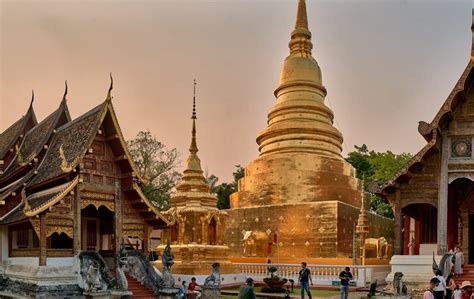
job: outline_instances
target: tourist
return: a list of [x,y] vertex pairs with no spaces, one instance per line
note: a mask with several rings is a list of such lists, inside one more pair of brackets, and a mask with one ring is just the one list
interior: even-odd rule
[[456,286],[456,284],[453,278],[453,274],[450,273],[447,277],[446,280],[446,299],[451,299],[453,295],[453,292]]
[[186,281],[183,280],[181,287],[179,289],[179,298],[186,298],[187,292]]
[[311,299],[312,297],[309,285],[310,282],[312,286],[313,284],[310,271],[307,267],[307,263],[306,262],[302,262],[301,264],[302,268],[299,272],[298,282],[299,282],[301,290],[301,297],[302,299],[306,296],[304,294],[306,290],[306,294],[307,293],[309,298]]
[[472,294],[472,286],[470,282],[471,281],[463,281],[461,286],[462,292],[461,299],[470,299]]
[[454,271],[454,272],[457,278],[458,277],[463,274],[464,260],[464,256],[462,251],[460,247],[458,246],[456,246],[454,256],[455,256]]
[[241,286],[239,292],[239,299],[256,299],[256,295],[253,286],[254,280],[250,277],[246,279],[246,284]]
[[192,276],[191,281],[188,286],[187,298],[192,299],[198,298],[201,296],[201,292],[196,288],[200,286],[196,283],[196,278]]
[[348,299],[349,288],[350,280],[354,279],[353,278],[352,274],[349,267],[346,267],[344,271],[342,271],[339,275],[339,279],[341,280],[340,285],[341,283],[340,295],[341,293],[341,299]]
[[433,277],[430,281],[430,283],[429,288],[425,291],[423,295],[423,299],[434,299],[433,291],[438,285],[440,281],[435,277]]
[[[460,287],[459,284],[456,284],[456,285],[453,292],[452,299],[461,299],[462,295],[462,292]],[[450,297],[449,299],[451,299]]]
[[436,277],[439,281],[438,285],[434,288],[434,297],[437,299],[444,299],[446,290],[446,281],[441,270],[438,270],[437,269],[435,279]]

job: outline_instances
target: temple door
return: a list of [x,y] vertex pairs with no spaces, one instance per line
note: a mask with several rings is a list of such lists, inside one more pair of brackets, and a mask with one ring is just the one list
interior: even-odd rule
[[85,250],[96,251],[99,249],[98,246],[98,220],[96,219],[86,219],[85,222],[84,238]]

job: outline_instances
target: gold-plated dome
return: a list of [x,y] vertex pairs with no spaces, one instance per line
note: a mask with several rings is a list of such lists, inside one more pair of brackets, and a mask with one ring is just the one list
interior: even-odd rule
[[333,113],[324,103],[324,98],[326,94],[326,90],[322,84],[321,71],[317,62],[312,56],[312,51],[311,33],[308,28],[305,0],[299,0],[296,24],[289,43],[290,53],[283,65],[278,86],[275,91],[277,102],[268,114],[268,127],[257,136],[261,156],[276,153],[301,152],[312,153],[341,159],[343,135],[333,126]]

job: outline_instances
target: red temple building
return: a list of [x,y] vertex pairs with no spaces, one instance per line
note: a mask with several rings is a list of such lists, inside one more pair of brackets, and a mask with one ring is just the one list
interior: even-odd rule
[[441,256],[458,245],[464,249],[464,255],[468,263],[474,263],[474,155],[472,149],[474,134],[474,73],[473,69],[474,55],[474,47],[472,47],[470,59],[455,86],[431,122],[419,122],[418,131],[426,141],[426,145],[391,179],[378,190],[378,194],[387,199],[393,208],[395,219],[395,237],[394,246],[395,254],[392,259],[392,274],[399,271],[405,274],[403,278],[416,284],[426,285],[426,275],[432,275],[433,254]]

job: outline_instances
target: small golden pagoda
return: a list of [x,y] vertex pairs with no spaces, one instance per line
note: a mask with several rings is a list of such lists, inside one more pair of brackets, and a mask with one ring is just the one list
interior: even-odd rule
[[160,256],[165,248],[167,240],[171,240],[171,246],[175,261],[172,273],[195,275],[209,274],[212,263],[219,262],[222,274],[236,273],[236,269],[232,265],[228,258],[229,248],[225,243],[224,233],[228,212],[217,209],[217,198],[215,194],[211,194],[209,186],[203,174],[200,160],[197,154],[198,150],[196,138],[196,111],[195,92],[196,82],[194,82],[193,110],[192,115],[192,138],[189,150],[190,152],[181,182],[177,186],[176,191],[171,198],[172,208],[162,213],[173,223],[170,229],[163,231],[162,244],[157,247]]
[[[341,133],[333,125],[333,112],[324,103],[327,91],[323,84],[320,67],[312,55],[311,33],[308,28],[308,23],[305,0],[300,0],[298,4],[296,23],[289,44],[290,53],[285,60],[282,68],[278,85],[275,91],[276,103],[268,114],[268,127],[257,136],[260,156],[245,167],[245,175],[239,182],[237,192],[231,195],[231,208],[229,212],[229,222],[226,229],[227,242],[231,248],[232,257],[270,258],[274,261],[295,262],[302,258],[329,258],[348,257],[352,254],[353,232],[361,204],[362,193],[354,169],[341,155],[343,138]],[[380,223],[373,232],[377,237],[385,235],[389,240],[393,234],[392,221],[375,215],[369,214],[371,223]]]

